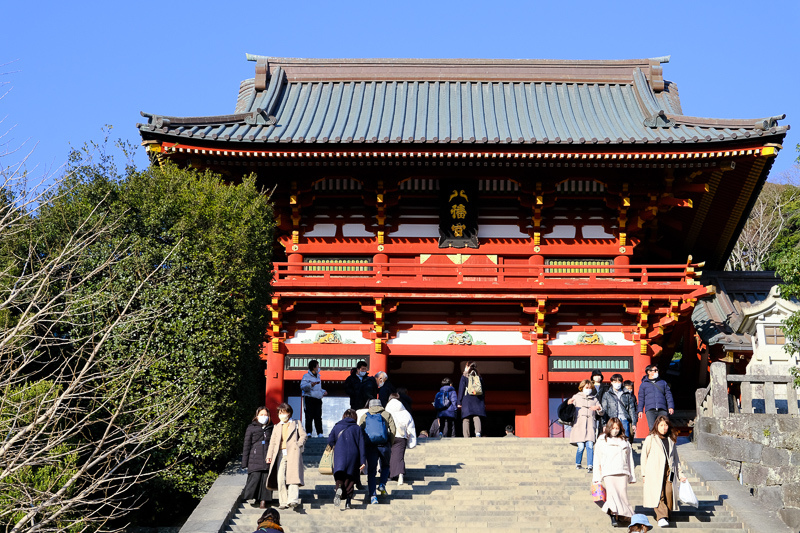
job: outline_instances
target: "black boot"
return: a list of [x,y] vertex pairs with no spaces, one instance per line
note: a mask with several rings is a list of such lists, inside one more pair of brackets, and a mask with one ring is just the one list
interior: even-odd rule
[[611,517],[611,523],[612,527],[619,527],[619,522],[618,524],[617,516],[612,514]]

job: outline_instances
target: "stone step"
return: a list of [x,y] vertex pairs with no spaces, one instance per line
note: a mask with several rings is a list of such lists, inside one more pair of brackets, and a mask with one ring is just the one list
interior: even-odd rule
[[[334,479],[318,473],[317,465],[324,448],[324,439],[311,439],[304,454],[306,486],[301,488],[300,496],[304,503],[300,511],[281,510],[282,523],[288,531],[362,532],[419,531],[435,526],[437,532],[507,531],[512,532],[619,532],[623,529],[614,529],[589,494],[591,475],[586,469],[574,469],[575,448],[563,439],[473,439],[431,439],[406,453],[406,485],[387,483],[388,496],[381,497],[380,505],[368,505],[365,491],[356,491],[352,510],[343,512],[333,505]],[[701,530],[705,533],[743,533],[743,524],[720,498],[694,476],[688,476],[701,503],[699,508],[684,507],[675,513],[671,529],[689,531]],[[233,533],[252,533],[262,511],[245,504],[233,516],[226,531]],[[655,526],[652,510],[641,508],[642,483],[629,486],[629,499],[635,506],[635,512],[644,512]]]

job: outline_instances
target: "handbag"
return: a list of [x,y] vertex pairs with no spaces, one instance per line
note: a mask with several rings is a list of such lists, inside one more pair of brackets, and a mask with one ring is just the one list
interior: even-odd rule
[[606,495],[606,491],[604,487],[601,482],[593,482],[591,485],[591,494],[595,502],[605,502],[607,497]]
[[679,493],[679,500],[688,506],[699,507],[699,502],[695,494],[688,481],[680,482]]
[[334,449],[332,446],[328,445],[323,453],[318,467],[320,474],[327,475],[333,475],[334,461]]
[[[330,445],[327,445],[320,460],[318,469],[320,474],[327,475],[334,475],[334,447]],[[344,431],[344,429],[338,433],[337,438],[338,439]]]

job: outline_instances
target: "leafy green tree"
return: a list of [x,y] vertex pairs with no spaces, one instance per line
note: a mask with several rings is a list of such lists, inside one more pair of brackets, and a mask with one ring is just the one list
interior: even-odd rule
[[[781,287],[781,296],[785,298],[800,298],[800,246],[798,246],[798,233],[800,233],[800,223],[796,219],[785,235],[781,249],[777,251],[775,260],[777,273],[784,283]],[[786,341],[785,349],[791,353],[797,353],[800,349],[800,313],[795,313],[785,320],[783,328],[786,336]],[[792,371],[795,381],[795,386],[800,387],[800,369],[794,367]],[[795,147],[800,154],[800,143]],[[800,165],[800,155],[796,161]]]
[[[182,499],[197,499],[204,493],[224,463],[240,449],[242,434],[257,401],[261,367],[258,356],[266,327],[271,276],[272,213],[268,202],[251,177],[231,186],[212,173],[200,173],[167,165],[138,171],[128,165],[121,174],[101,146],[73,153],[66,176],[32,202],[12,200],[13,222],[23,226],[14,232],[0,230],[2,250],[9,250],[9,264],[0,277],[0,314],[9,324],[0,337],[0,430],[7,426],[12,437],[0,446],[0,494],[12,481],[25,487],[13,501],[0,500],[0,522],[13,531],[65,530],[78,516],[85,527],[115,527],[115,519],[138,507],[138,520],[145,521],[154,513],[174,510]],[[32,490],[32,476],[48,480],[47,490]],[[47,389],[31,396],[14,395],[19,388],[35,392],[37,382]],[[48,474],[54,467],[73,474],[68,479]]]

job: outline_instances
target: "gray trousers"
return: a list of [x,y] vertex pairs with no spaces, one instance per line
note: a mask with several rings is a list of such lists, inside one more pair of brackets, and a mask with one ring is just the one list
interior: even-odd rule
[[462,417],[462,425],[463,437],[470,437],[470,419],[473,421],[476,435],[481,433],[481,417],[477,415],[470,415],[472,416]]
[[654,424],[656,419],[660,416],[664,416],[669,417],[668,411],[661,409],[652,409],[645,412],[647,418],[649,430],[652,430]]

